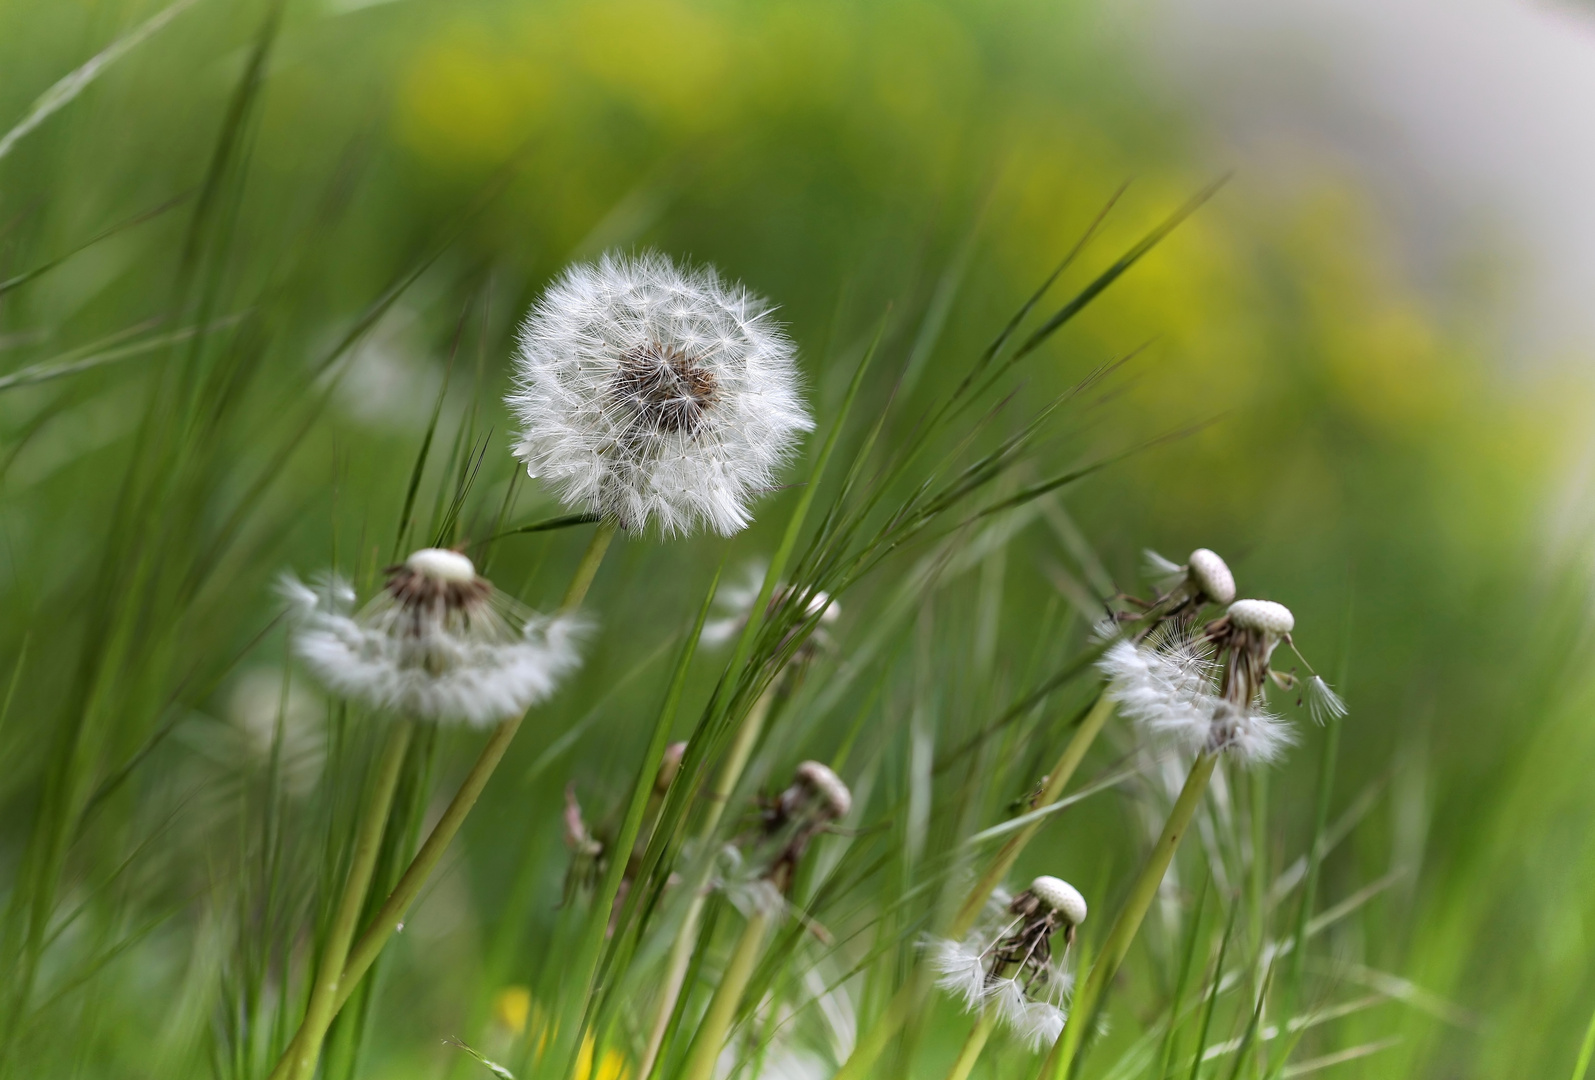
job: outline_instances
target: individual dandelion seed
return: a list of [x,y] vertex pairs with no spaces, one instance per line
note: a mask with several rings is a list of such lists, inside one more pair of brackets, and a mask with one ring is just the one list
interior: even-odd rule
[[1055,876],[1036,877],[1028,889],[1000,904],[989,905],[986,915],[964,940],[932,939],[928,948],[937,986],[958,998],[968,1012],[990,1009],[1022,1041],[1035,1050],[1060,1033],[1067,1016],[1065,1006],[1074,981],[1053,956],[1053,937],[1062,931],[1065,953],[1088,910],[1084,898],[1073,886]]
[[551,695],[563,677],[580,664],[576,646],[581,624],[568,617],[546,618],[526,609],[478,575],[470,559],[457,551],[430,548],[417,551],[402,563],[386,569],[386,586],[358,612],[351,613],[355,594],[345,581],[330,576],[312,587],[286,577],[281,589],[294,608],[293,650],[329,692],[413,719],[486,725],[517,715]]
[[656,530],[665,535],[687,534],[702,524],[729,536],[748,525],[752,498],[776,484],[778,470],[791,458],[796,437],[813,426],[800,395],[793,345],[775,322],[770,305],[738,284],[725,282],[710,268],[683,268],[659,253],[631,257],[607,253],[595,263],[573,265],[551,286],[520,326],[515,388],[506,398],[522,429],[515,451],[531,475],[551,483],[568,506],[617,520],[628,531]]

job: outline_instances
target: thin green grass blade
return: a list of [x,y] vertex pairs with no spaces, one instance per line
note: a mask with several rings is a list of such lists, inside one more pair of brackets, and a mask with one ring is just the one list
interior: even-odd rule
[[1218,997],[1223,985],[1224,966],[1230,942],[1233,935],[1239,904],[1231,900],[1229,915],[1220,946],[1198,1030],[1197,1040],[1192,1056],[1188,1080],[1200,1080],[1201,1067],[1207,1047],[1207,1042]]
[[1595,1058],[1595,1014],[1592,1014],[1572,1073],[1571,1080],[1585,1080],[1592,1058]]
[[1169,1021],[1160,1049],[1157,1066],[1152,1076],[1154,1080],[1166,1080],[1169,1068],[1177,1055],[1176,1045],[1185,995],[1193,970],[1197,944],[1201,937],[1202,919],[1207,896],[1211,887],[1211,876],[1203,876],[1203,883],[1192,918],[1180,968],[1169,1007]]

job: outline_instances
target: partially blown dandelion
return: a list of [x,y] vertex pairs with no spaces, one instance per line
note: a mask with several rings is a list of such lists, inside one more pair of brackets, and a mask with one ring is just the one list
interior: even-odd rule
[[[1289,690],[1300,685],[1295,674],[1273,670],[1270,661],[1282,641],[1295,650],[1291,637],[1295,619],[1287,607],[1270,600],[1235,600],[1224,616],[1210,623],[1197,635],[1165,630],[1140,643],[1120,639],[1105,652],[1099,664],[1109,679],[1108,692],[1120,709],[1155,741],[1172,742],[1184,752],[1225,750],[1247,765],[1276,760],[1293,740],[1285,720],[1265,707],[1262,690],[1267,681]],[[1345,706],[1320,676],[1312,675],[1305,689],[1313,719],[1344,715]]]
[[360,611],[351,613],[355,594],[347,583],[332,577],[313,588],[291,578],[283,580],[283,591],[295,608],[294,651],[330,692],[414,719],[488,724],[517,715],[551,695],[562,677],[579,665],[574,620],[538,616],[493,588],[464,554],[444,549],[422,549],[388,570],[385,588]]
[[[1221,757],[1230,755],[1247,764],[1273,760],[1291,740],[1287,728],[1260,701],[1267,680],[1289,689],[1299,685],[1295,675],[1272,669],[1273,654],[1282,641],[1296,651],[1291,637],[1295,618],[1286,606],[1270,601],[1246,599],[1232,602],[1224,616],[1207,624],[1197,638],[1139,644],[1118,641],[1104,654],[1102,665],[1111,680],[1108,692],[1142,725],[1175,735],[1195,757],[1161,831],[1124,900],[1075,1003],[1075,1010],[1042,1068],[1042,1077],[1067,1077],[1085,1036],[1081,1016],[1092,1017],[1124,958],[1191,823]],[[1344,707],[1325,684],[1319,692],[1318,711]],[[1215,688],[1211,670],[1221,665]]]
[[1022,1041],[1034,1049],[1058,1038],[1067,1017],[1064,1007],[1074,981],[1053,958],[1052,937],[1062,930],[1065,952],[1088,911],[1085,900],[1073,886],[1053,876],[1036,877],[1027,890],[1010,899],[1000,892],[995,893],[986,918],[962,940],[934,939],[929,944],[931,965],[936,973],[938,986],[960,1000],[967,1011],[978,1012],[989,1008]]
[[813,426],[800,397],[792,343],[774,322],[768,304],[739,285],[724,283],[712,269],[681,268],[660,254],[636,256],[605,255],[595,264],[572,265],[544,295],[520,328],[516,387],[506,399],[523,427],[515,452],[533,476],[549,480],[567,505],[617,520],[627,530],[657,529],[665,535],[686,534],[702,523],[728,536],[748,525],[750,500],[775,483],[777,471],[790,457],[795,437]]

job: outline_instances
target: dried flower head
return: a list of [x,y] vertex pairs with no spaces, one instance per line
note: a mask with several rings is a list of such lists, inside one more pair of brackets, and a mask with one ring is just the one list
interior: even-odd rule
[[[1245,764],[1273,762],[1293,742],[1284,720],[1268,710],[1262,696],[1267,681],[1291,690],[1300,685],[1295,675],[1271,667],[1277,645],[1285,642],[1294,652],[1294,617],[1287,607],[1272,601],[1246,599],[1233,602],[1224,616],[1210,623],[1197,634],[1165,626],[1142,642],[1119,640],[1108,648],[1098,664],[1110,680],[1107,691],[1124,714],[1155,739],[1171,741],[1185,751],[1226,750]],[[1345,705],[1316,674],[1307,684],[1307,696],[1314,719],[1344,714]]]
[[1058,1037],[1068,1014],[1063,1010],[1074,982],[1053,958],[1052,937],[1062,929],[1066,948],[1073,940],[1075,927],[1085,919],[1086,903],[1078,891],[1061,879],[1044,875],[1034,880],[1029,889],[1011,898],[995,898],[978,926],[961,941],[933,938],[929,944],[930,962],[937,975],[937,985],[959,999],[968,1012],[990,1008],[1019,1039],[1035,1049]]
[[454,550],[422,549],[388,570],[385,588],[357,613],[350,613],[355,595],[346,582],[330,577],[314,588],[287,577],[281,587],[295,609],[294,652],[332,693],[416,719],[487,724],[516,715],[549,696],[579,661],[576,648],[577,624],[569,618],[547,619],[525,609],[481,578],[468,558]]
[[813,427],[800,396],[792,343],[774,322],[768,304],[739,285],[723,282],[712,269],[681,268],[664,256],[652,253],[635,257],[607,254],[596,263],[572,265],[548,290],[520,327],[516,386],[507,399],[523,430],[515,452],[531,474],[553,483],[567,505],[616,519],[628,530],[655,528],[664,535],[686,534],[702,523],[728,536],[748,525],[750,500],[775,483],[777,471],[790,457],[796,435]]
[[852,807],[851,794],[846,784],[828,766],[816,761],[805,761],[798,766],[791,784],[765,806],[761,819],[761,834],[755,846],[776,852],[758,859],[767,868],[762,875],[783,891],[790,887],[795,868],[814,838],[848,814]]
[[1149,576],[1157,588],[1166,607],[1201,606],[1208,603],[1227,604],[1234,600],[1236,593],[1235,580],[1226,562],[1210,549],[1198,548],[1189,555],[1185,564],[1176,564],[1150,549],[1144,553]]

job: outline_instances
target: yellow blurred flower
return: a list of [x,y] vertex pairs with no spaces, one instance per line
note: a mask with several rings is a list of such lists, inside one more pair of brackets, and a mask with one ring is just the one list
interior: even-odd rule
[[[529,1024],[534,1047],[533,1062],[541,1061],[554,1032],[541,1005],[533,1001],[529,988],[521,985],[509,985],[495,995],[492,1010],[494,1021],[516,1035],[526,1032]],[[584,1037],[575,1070],[575,1080],[630,1080],[629,1062],[616,1050],[606,1048],[594,1068],[595,1041],[590,1032]]]

